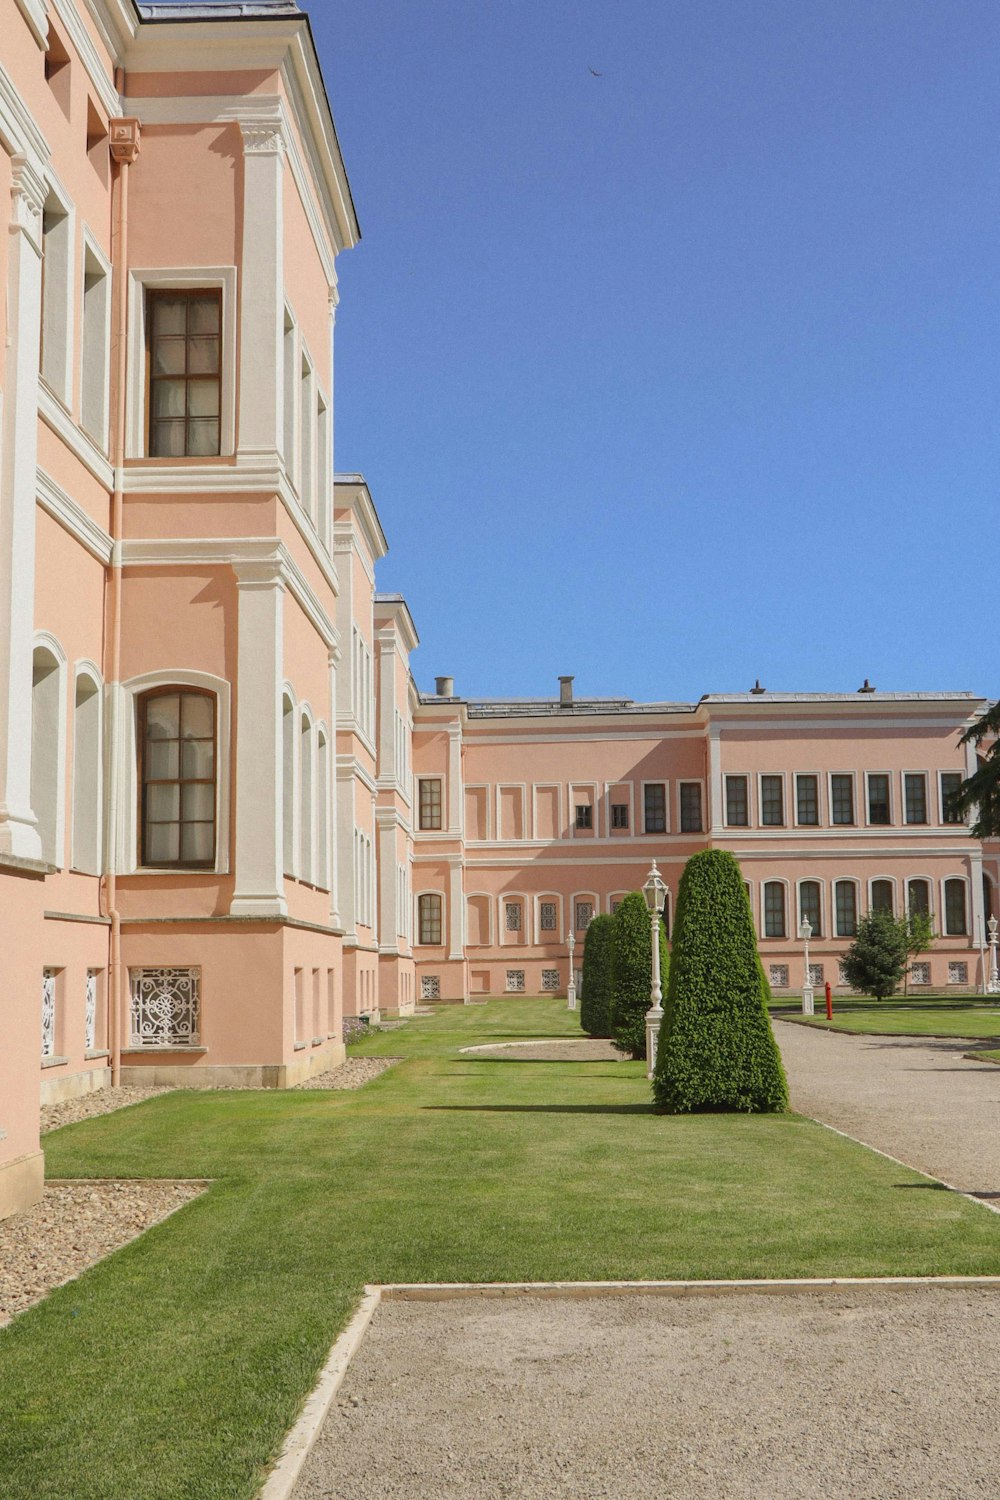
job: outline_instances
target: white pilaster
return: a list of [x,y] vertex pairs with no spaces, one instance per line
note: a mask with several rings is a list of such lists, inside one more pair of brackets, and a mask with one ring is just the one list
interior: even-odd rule
[[397,821],[395,809],[378,809],[376,815],[379,901],[380,953],[398,954],[399,911],[398,904],[398,865],[396,855],[396,833]]
[[241,312],[239,434],[238,450],[240,458],[256,461],[263,455],[274,459],[283,444],[284,375],[283,164],[284,143],[279,121],[241,122],[244,154],[243,225],[240,304]]
[[465,956],[465,905],[462,860],[454,857],[450,863],[449,919],[448,923],[450,948],[449,960],[462,960]]
[[461,837],[463,833],[463,804],[464,798],[462,780],[462,733],[460,725],[449,726],[449,773],[448,777],[449,799],[449,810],[448,831],[451,835]]
[[723,779],[721,765],[721,729],[715,726],[709,726],[709,788],[710,810],[709,827],[713,834],[723,833],[724,829]]
[[[338,806],[338,818],[336,827],[338,856],[338,900],[340,923],[344,930],[346,943],[357,943],[357,896],[355,880],[354,840],[355,826],[355,785],[353,756],[337,756]],[[342,794],[338,788],[341,782],[345,788]]]
[[12,157],[12,201],[8,255],[7,309],[8,345],[2,428],[2,464],[0,468],[0,851],[22,857],[41,858],[41,845],[31,801],[32,644],[34,624],[35,524],[37,452],[38,370],[41,306],[42,213],[47,190],[41,176],[23,155]]
[[339,905],[340,830],[336,741],[337,699],[337,674],[341,653],[338,646],[332,645],[328,654],[329,692],[329,721],[332,727],[329,760],[330,776],[329,793],[329,814],[327,835],[329,842],[330,918],[332,925],[338,928],[341,924]]
[[[971,922],[970,945],[979,950],[981,955],[986,943],[986,920],[984,906],[982,849],[977,847],[968,855],[968,863],[970,886],[970,908]],[[980,988],[985,992],[985,983],[989,976],[988,971],[980,976],[981,980]]]
[[376,631],[375,638],[378,666],[377,701],[378,708],[377,751],[377,775],[380,785],[390,781],[397,782],[395,722],[395,640],[392,631]]
[[283,854],[282,687],[284,585],[279,562],[235,563],[239,596],[236,715],[236,815],[235,886],[230,915],[270,917],[285,915]]

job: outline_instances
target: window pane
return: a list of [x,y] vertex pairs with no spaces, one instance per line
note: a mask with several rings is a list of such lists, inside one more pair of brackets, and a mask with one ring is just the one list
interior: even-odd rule
[[797,820],[800,825],[817,825],[819,820],[818,813],[818,778],[814,775],[801,775],[796,778],[797,800]]
[[186,319],[187,297],[183,294],[157,293],[151,299],[152,331],[155,336],[166,334],[184,334],[186,330]]
[[765,937],[782,938],[786,937],[784,886],[779,882],[767,882],[764,889],[765,905]]
[[217,294],[206,296],[192,295],[189,301],[187,332],[192,335],[217,333],[219,329],[220,299]]
[[681,832],[702,832],[701,791],[701,786],[697,783],[682,783],[680,790]]
[[175,738],[179,735],[180,713],[180,696],[176,694],[158,695],[146,701],[146,726],[147,740],[171,738]]
[[666,827],[666,815],[665,788],[664,784],[648,784],[644,789],[644,827],[646,832],[664,832]]
[[211,863],[214,856],[214,825],[210,823],[192,823],[183,825],[181,835],[181,860],[186,863]]
[[157,864],[176,863],[179,857],[179,824],[151,824],[147,826],[146,841],[146,857],[149,862]]
[[908,894],[908,905],[910,913],[929,916],[930,908],[929,886],[927,881],[918,879],[909,881]]
[[965,935],[967,931],[966,914],[965,884],[963,880],[949,879],[945,884],[946,931],[947,935]]
[[875,773],[868,776],[869,821],[871,825],[884,826],[890,824],[889,778],[887,774]]
[[201,694],[185,694],[183,697],[181,730],[183,739],[202,738],[210,738],[214,733],[214,701],[211,697]]
[[190,376],[205,375],[217,376],[219,372],[219,340],[215,338],[193,338],[187,342],[187,371]]
[[611,826],[615,829],[627,829],[629,825],[628,813],[629,811],[627,804],[612,804],[611,809]]
[[875,880],[872,884],[872,896],[871,905],[873,911],[893,914],[893,889],[892,882],[888,880]]
[[960,788],[963,778],[960,772],[947,772],[941,774],[941,793],[942,803],[941,814],[942,822],[949,823],[960,823],[963,819],[960,811],[954,804],[954,799]]
[[907,824],[925,824],[927,820],[926,789],[926,777],[922,774],[906,774],[904,778],[905,796],[905,819]]
[[183,787],[182,816],[185,821],[212,821],[214,817],[215,791],[214,785],[205,782],[188,784]]
[[781,775],[766,775],[761,777],[761,824],[769,826],[780,826],[784,823],[783,802],[783,784]]
[[746,776],[726,776],[726,822],[731,826],[748,826],[748,803],[747,780]]
[[177,779],[178,774],[178,741],[147,741],[147,750],[145,760],[145,778],[150,781]]
[[836,825],[854,824],[853,791],[853,778],[849,775],[833,775],[831,779],[832,823]]
[[153,382],[151,389],[154,417],[158,419],[185,416],[185,382],[181,380],[172,380],[160,379]]
[[187,382],[189,414],[194,417],[217,417],[219,410],[219,382],[215,379],[194,379]]
[[187,423],[187,455],[192,456],[217,456],[220,450],[219,421],[214,419],[193,419]]
[[812,928],[812,936],[821,936],[820,888],[818,882],[806,881],[800,887],[800,920],[808,920]]
[[146,790],[146,811],[147,819],[152,822],[167,822],[176,821],[180,815],[180,787],[175,784],[150,784]]
[[153,425],[151,440],[151,456],[171,457],[184,456],[185,450],[185,423],[181,421],[156,421]]
[[839,881],[836,885],[836,934],[841,937],[855,937],[857,923],[856,900],[856,890],[852,881]]
[[192,740],[181,743],[181,777],[186,780],[195,780],[210,779],[214,777],[214,744],[212,740]]

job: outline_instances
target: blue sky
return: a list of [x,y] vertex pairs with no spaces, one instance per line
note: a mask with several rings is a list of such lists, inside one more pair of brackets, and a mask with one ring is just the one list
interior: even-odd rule
[[323,0],[312,19],[365,238],[341,259],[336,356],[336,468],[366,474],[391,544],[379,586],[406,594],[423,642],[413,666],[422,688],[446,672],[468,696],[554,693],[558,673],[576,673],[576,692],[674,700],[748,688],[853,691],[866,675],[882,690],[1000,689],[997,659],[1000,90],[1000,9],[988,0],[539,0]]

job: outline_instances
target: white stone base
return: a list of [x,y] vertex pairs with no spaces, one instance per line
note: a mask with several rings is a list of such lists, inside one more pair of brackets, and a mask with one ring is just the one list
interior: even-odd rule
[[41,1199],[44,1186],[44,1156],[40,1149],[0,1166],[0,1221],[12,1214],[25,1211]]
[[111,1070],[109,1065],[103,1063],[85,1071],[43,1079],[40,1086],[40,1104],[44,1106],[65,1102],[111,1086]]
[[158,1061],[152,1054],[147,1062],[122,1064],[121,1083],[128,1086],[145,1087],[164,1085],[185,1089],[237,1088],[258,1089],[287,1089],[305,1081],[309,1078],[338,1066],[346,1059],[346,1050],[343,1041],[330,1040],[324,1047],[304,1052],[291,1063],[283,1064],[184,1065]]

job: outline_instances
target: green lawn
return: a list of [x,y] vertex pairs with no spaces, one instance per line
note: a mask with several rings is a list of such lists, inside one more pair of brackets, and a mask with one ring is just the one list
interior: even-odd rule
[[833,1021],[827,1021],[824,1000],[817,994],[815,1018],[809,1020],[801,1017],[801,1005],[772,1005],[772,1013],[785,1019],[802,1020],[804,1024],[859,1034],[930,1036],[1000,1040],[1000,1006],[996,997],[896,997],[880,1002],[868,997],[835,998],[833,1002]]
[[641,1064],[546,1062],[459,1055],[458,1046],[500,1038],[574,1034],[577,1022],[558,999],[497,1000],[484,1007],[448,1007],[399,1031],[374,1035],[353,1049],[365,1055],[403,1055],[405,1063],[356,1093],[175,1093],[46,1138],[51,1176],[194,1176],[214,1179],[211,1191],[0,1332],[0,1496],[18,1500],[250,1500],[365,1281],[705,1277],[907,1273],[1000,1273],[1000,1223],[994,1215],[800,1117],[655,1116]]

